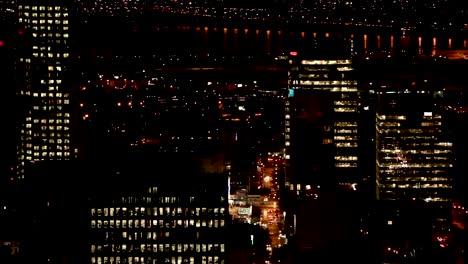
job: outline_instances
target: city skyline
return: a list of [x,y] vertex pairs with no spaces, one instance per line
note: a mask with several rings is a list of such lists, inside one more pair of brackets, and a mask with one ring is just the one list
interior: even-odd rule
[[468,147],[467,133],[468,85],[462,72],[467,70],[468,46],[467,5],[448,1],[383,1],[379,0],[267,1],[103,1],[11,0],[0,3],[0,62],[5,103],[4,109],[5,148],[0,152],[0,263],[114,264],[201,263],[221,264],[284,263],[294,264],[347,262],[360,263],[464,263],[466,252],[467,197]]

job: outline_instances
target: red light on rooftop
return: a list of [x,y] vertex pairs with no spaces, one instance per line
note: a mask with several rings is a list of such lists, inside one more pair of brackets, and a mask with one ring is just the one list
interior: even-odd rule
[[18,32],[19,35],[23,35],[24,32],[23,29],[19,29]]
[[289,54],[292,56],[297,56],[298,54],[298,52],[296,51],[291,51]]
[[0,40],[0,47],[3,46],[4,46],[4,41]]

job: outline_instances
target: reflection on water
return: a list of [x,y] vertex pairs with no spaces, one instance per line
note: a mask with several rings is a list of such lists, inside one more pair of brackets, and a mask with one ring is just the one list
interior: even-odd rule
[[[399,53],[403,51],[410,54],[435,54],[438,49],[457,49],[468,48],[468,38],[460,35],[441,35],[419,34],[408,32],[403,33],[379,31],[372,32],[342,31],[307,31],[303,29],[297,30],[284,30],[249,27],[236,28],[232,27],[186,26],[175,26],[173,27],[162,27],[154,32],[154,38],[148,38],[148,33],[139,35],[140,41],[130,41],[134,38],[128,38],[130,43],[138,47],[142,46],[142,49],[134,49],[143,51],[154,49],[173,51],[183,50],[192,51],[205,56],[209,54],[234,55],[275,55],[292,50],[305,51],[317,48],[326,47],[338,40],[346,43],[346,52],[363,55],[383,51],[381,52]],[[335,45],[331,48],[338,49],[345,46]]]
[[418,37],[418,54],[421,54],[422,52],[422,37]]
[[364,50],[367,51],[368,41],[367,34],[364,34]]
[[270,38],[271,31],[269,30],[266,31],[267,39],[267,53],[270,53],[271,52],[270,48],[271,50],[271,36]]

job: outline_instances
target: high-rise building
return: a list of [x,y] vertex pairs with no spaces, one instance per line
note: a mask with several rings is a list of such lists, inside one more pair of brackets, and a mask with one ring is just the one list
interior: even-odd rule
[[446,223],[450,218],[452,192],[453,164],[452,143],[448,138],[444,126],[444,117],[436,105],[437,98],[442,96],[443,91],[437,91],[427,83],[419,85],[415,84],[411,87],[401,86],[384,86],[376,90],[376,165],[378,196],[379,200],[409,201],[422,200],[428,203],[433,212],[435,226]]
[[[90,204],[90,235],[89,244],[90,256],[89,263],[95,264],[102,263],[133,263],[226,263],[226,239],[229,216],[228,209],[228,182],[224,170],[223,156],[206,157],[197,152],[196,156],[177,153],[166,153],[155,157],[139,158],[129,162],[127,168],[117,170],[115,176],[128,182],[128,176],[132,179],[133,184],[127,184],[122,190],[109,193],[105,196],[100,192],[93,195]],[[139,185],[134,182],[146,183]]]
[[289,91],[285,104],[285,156],[287,160],[287,168],[286,183],[290,189],[299,191],[309,189],[308,185],[316,185],[322,182],[332,182],[344,184],[351,184],[360,182],[358,156],[358,132],[359,96],[357,85],[353,72],[353,67],[350,59],[327,59],[307,60],[300,57],[293,51],[290,55]]
[[18,125],[17,166],[17,178],[23,178],[26,163],[36,160],[57,160],[70,159],[72,152],[70,140],[70,86],[66,81],[66,75],[70,54],[69,31],[69,11],[68,1],[36,1],[20,0],[17,7],[19,27],[19,33],[21,37],[17,63],[18,75],[18,89],[17,94],[25,100],[26,106]]
[[[456,142],[453,136],[456,130],[450,121],[446,111],[453,108],[448,94],[450,90],[445,73],[452,71],[448,62],[434,64],[431,59],[420,59],[417,64],[410,60],[394,58],[392,63],[380,63],[376,60],[362,60],[357,67],[361,73],[359,82],[363,100],[361,144],[362,149],[360,158],[365,167],[369,179],[375,175],[374,184],[368,181],[366,195],[370,201],[372,196],[378,200],[371,204],[368,222],[369,237],[379,249],[381,261],[393,261],[397,258],[404,259],[413,251],[411,258],[418,262],[442,262],[434,259],[439,254],[433,251],[434,245],[446,250],[448,233],[451,229],[451,202],[456,185],[453,180],[456,172],[455,168]],[[448,110],[443,108],[449,104]]]

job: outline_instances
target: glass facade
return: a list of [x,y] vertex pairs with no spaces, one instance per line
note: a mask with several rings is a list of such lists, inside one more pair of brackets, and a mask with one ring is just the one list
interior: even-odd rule
[[[333,161],[331,167],[338,183],[346,184],[359,182],[358,177],[358,120],[360,97],[357,86],[357,82],[353,75],[352,60],[290,60],[289,85],[289,92],[285,104],[285,156],[288,161],[298,155],[291,140],[295,130],[301,129],[297,124],[301,114],[299,107],[297,97],[318,95],[321,99],[317,101],[328,100],[327,104],[332,104],[319,109],[314,115],[321,117],[326,114],[324,109],[329,109],[328,120],[317,124],[322,126],[321,144],[329,145],[328,149],[331,153]],[[311,104],[319,104],[319,102],[307,102],[303,108],[307,108]],[[301,139],[297,139],[295,144],[302,144]],[[292,181],[288,177],[287,182]]]
[[377,96],[379,104],[376,115],[376,145],[377,183],[379,199],[401,201],[422,200],[429,203],[431,207],[437,211],[436,218],[441,221],[447,220],[450,216],[452,186],[453,164],[452,142],[449,141],[443,128],[444,118],[435,106],[435,93],[428,90],[421,90],[413,88],[413,90],[387,90],[378,92]]
[[18,5],[19,33],[24,39],[23,46],[19,53],[18,70],[20,79],[18,94],[28,102],[18,129],[19,140],[17,150],[18,163],[17,168],[17,178],[24,178],[24,168],[27,162],[38,160],[58,160],[69,159],[71,155],[70,134],[70,90],[65,81],[65,76],[69,59],[69,8],[57,2],[28,1],[20,1]]

